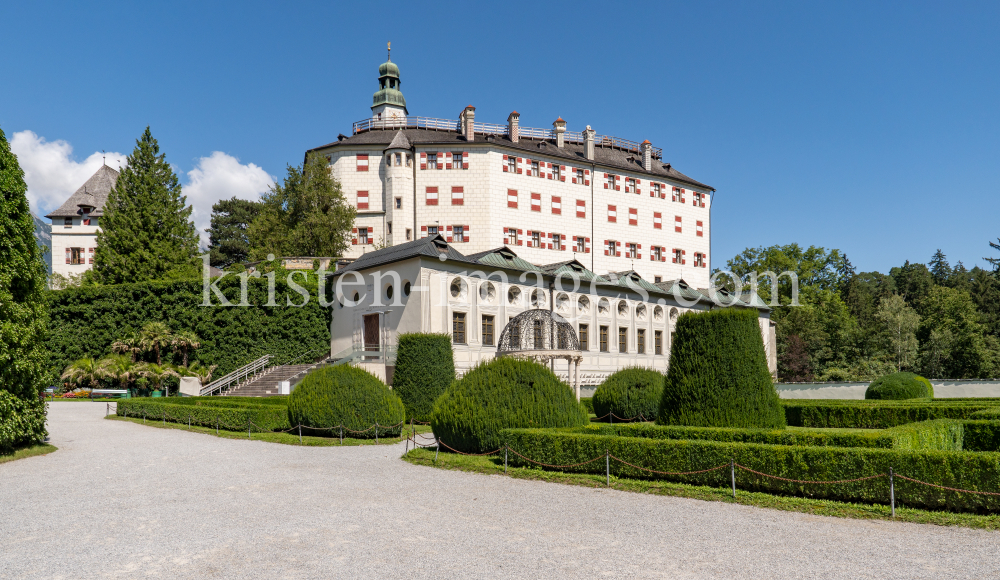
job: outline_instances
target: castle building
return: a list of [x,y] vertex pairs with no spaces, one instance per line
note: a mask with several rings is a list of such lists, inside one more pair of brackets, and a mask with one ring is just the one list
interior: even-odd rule
[[[441,332],[451,334],[458,374],[510,347],[499,343],[517,333],[514,350],[531,358],[556,353],[569,363],[552,360],[553,369],[571,384],[589,391],[613,371],[631,365],[667,370],[674,323],[681,313],[729,306],[756,309],[770,370],[776,372],[774,330],[768,306],[755,295],[732,295],[710,289],[710,213],[714,189],[677,171],[649,141],[636,142],[596,133],[591,127],[572,133],[563,119],[555,119],[551,130],[521,127],[517,111],[509,114],[506,126],[479,122],[471,105],[462,110],[457,121],[410,116],[400,88],[399,67],[390,61],[379,66],[379,90],[374,94],[370,117],[353,124],[352,133],[306,153],[323,155],[357,213],[348,264],[330,275],[336,289],[331,326],[331,356],[360,364],[391,382],[398,334],[409,332]],[[573,348],[563,349],[565,335],[545,340],[545,328],[557,326],[569,331]]]
[[117,180],[119,172],[104,164],[72,195],[59,208],[44,216],[52,220],[52,272],[64,276],[79,275],[90,269],[94,262],[94,253],[97,245],[96,238],[105,203],[110,192]]
[[663,159],[663,151],[647,141],[638,142],[598,133],[588,125],[581,132],[569,131],[565,120],[557,118],[550,129],[522,127],[517,111],[510,113],[505,126],[477,121],[475,107],[468,105],[455,120],[410,116],[401,90],[399,66],[390,61],[379,66],[379,90],[374,94],[370,117],[354,123],[350,135],[339,135],[337,141],[307,151],[325,155],[348,200],[358,209],[348,258],[356,258],[378,246],[393,245],[439,234],[467,255],[506,245],[528,262],[542,264],[575,259],[594,272],[634,271],[650,282],[683,279],[695,287],[708,288],[711,269],[711,208],[715,189],[683,174]]

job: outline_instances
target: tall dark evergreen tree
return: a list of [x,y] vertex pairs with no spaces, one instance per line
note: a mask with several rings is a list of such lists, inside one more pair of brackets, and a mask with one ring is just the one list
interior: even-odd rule
[[97,238],[94,267],[88,274],[88,279],[102,284],[117,284],[147,280],[180,278],[197,275],[199,270],[195,260],[198,250],[198,237],[193,223],[190,219],[192,208],[187,205],[177,178],[147,126],[140,138],[106,203]]
[[42,250],[38,246],[34,235],[35,227],[26,196],[27,189],[23,172],[2,130],[0,130],[0,388],[22,398],[35,400],[43,387],[45,375],[44,366],[47,356],[43,342],[47,325],[47,310],[44,295],[46,271]]
[[941,249],[937,249],[928,265],[935,282],[939,285],[943,285],[948,281],[952,274],[952,270],[947,260],[946,256]]
[[[1000,258],[984,258],[984,260],[993,265],[996,272],[1000,273]],[[1000,250],[1000,244],[992,242],[988,242],[992,249]],[[998,238],[998,242],[1000,242],[1000,238]]]
[[228,200],[221,200],[212,206],[211,226],[205,230],[210,234],[210,242],[209,247],[211,264],[217,267],[224,268],[232,264],[248,261],[250,254],[250,241],[246,232],[250,225],[259,214],[262,207],[260,203],[234,197]]

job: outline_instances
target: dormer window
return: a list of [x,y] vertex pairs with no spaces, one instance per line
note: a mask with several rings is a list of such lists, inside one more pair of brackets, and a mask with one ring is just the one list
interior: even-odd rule
[[72,218],[64,218],[64,227],[70,227],[73,225],[73,221]]

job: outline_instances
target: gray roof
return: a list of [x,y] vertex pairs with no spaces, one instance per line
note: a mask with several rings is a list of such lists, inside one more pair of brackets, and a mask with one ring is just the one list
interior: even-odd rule
[[46,215],[47,218],[73,217],[81,215],[80,205],[87,205],[94,208],[89,214],[95,217],[100,217],[103,213],[103,209],[109,193],[116,183],[119,172],[104,164],[96,173],[92,176],[65,202],[57,209]]
[[472,261],[450,246],[440,234],[426,237],[409,242],[365,253],[346,266],[338,269],[332,276],[338,276],[345,272],[363,270],[384,265],[419,256],[438,258],[444,256],[445,260],[452,260],[466,262]]
[[[390,145],[401,135],[413,145],[452,145],[456,147],[468,147],[470,143],[458,131],[413,128],[409,129],[374,129],[339,139],[335,142],[311,149],[306,154],[322,149],[363,145]],[[650,171],[646,172],[642,165],[641,154],[596,143],[594,164],[603,167],[647,174],[652,177],[667,179],[714,191],[712,187],[680,173],[668,163],[654,159]],[[515,144],[507,136],[485,135],[476,135],[476,140],[472,144],[483,143],[521,151],[528,155],[532,153],[564,159],[566,163],[585,165],[592,163],[585,158],[583,143],[566,142],[563,148],[557,148],[554,140],[522,138]]]
[[402,130],[399,130],[390,143],[385,149],[411,149],[411,144]]

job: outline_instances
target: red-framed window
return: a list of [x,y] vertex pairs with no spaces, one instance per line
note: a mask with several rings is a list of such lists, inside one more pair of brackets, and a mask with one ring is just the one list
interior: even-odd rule
[[451,205],[464,205],[464,186],[452,186],[451,191]]
[[677,233],[681,233],[682,231],[682,220],[681,216],[675,216],[675,232]]
[[616,205],[608,205],[608,222],[616,223],[617,215]]
[[356,170],[360,172],[361,171],[369,171],[369,156],[366,154],[359,154],[356,158]]
[[539,193],[531,193],[530,206],[531,211],[541,212],[541,197]]
[[365,210],[369,209],[369,195],[368,191],[357,191],[357,210]]
[[518,194],[517,190],[509,189],[507,191],[507,207],[517,209],[518,207]]
[[435,187],[426,187],[425,193],[426,205],[438,205],[439,198],[439,194],[438,187],[434,186]]

